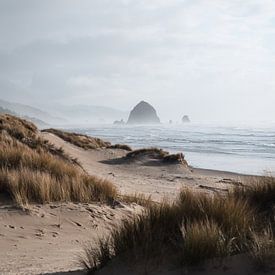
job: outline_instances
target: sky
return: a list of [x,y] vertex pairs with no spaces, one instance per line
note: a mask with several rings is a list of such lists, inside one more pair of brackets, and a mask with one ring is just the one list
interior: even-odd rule
[[179,119],[187,113],[193,121],[204,122],[275,122],[275,1],[271,0],[73,0],[0,0],[0,98],[15,102],[20,102],[44,108],[61,104],[71,105],[78,104],[108,106],[123,110],[129,110],[141,100],[146,100],[154,106],[162,119]]

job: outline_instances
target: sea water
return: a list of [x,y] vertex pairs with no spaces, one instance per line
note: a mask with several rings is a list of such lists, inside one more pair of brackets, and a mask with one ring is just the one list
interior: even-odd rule
[[183,152],[187,161],[192,167],[218,170],[249,174],[260,175],[275,172],[275,127],[259,127],[255,128],[249,127],[221,127],[210,125],[186,124],[178,125],[162,125],[158,126],[100,125],[85,128],[71,129],[94,137],[98,137],[111,142],[130,145],[135,149],[147,147],[158,147],[171,152]]

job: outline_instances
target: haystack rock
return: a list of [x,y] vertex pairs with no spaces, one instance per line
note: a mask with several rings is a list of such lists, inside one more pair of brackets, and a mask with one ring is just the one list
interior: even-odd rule
[[148,103],[144,101],[141,101],[138,105],[137,104],[131,112],[127,123],[130,124],[159,124],[160,122],[160,120],[158,116],[157,117],[157,113],[153,106],[152,106]]
[[190,122],[190,118],[186,115],[184,115],[182,119],[182,123],[189,123]]

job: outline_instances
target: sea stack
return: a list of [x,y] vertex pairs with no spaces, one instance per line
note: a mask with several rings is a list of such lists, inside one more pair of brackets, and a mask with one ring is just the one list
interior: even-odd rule
[[190,121],[190,120],[189,116],[185,115],[184,115],[182,119],[182,123],[189,123]]
[[157,117],[157,113],[153,106],[148,103],[144,101],[142,101],[138,104],[137,104],[131,112],[127,123],[130,124],[159,124],[160,122],[160,120],[158,116]]

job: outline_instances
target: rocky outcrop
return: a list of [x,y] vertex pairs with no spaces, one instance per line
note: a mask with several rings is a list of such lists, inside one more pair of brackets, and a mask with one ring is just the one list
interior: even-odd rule
[[157,113],[153,106],[152,106],[148,103],[144,101],[142,101],[137,105],[136,105],[129,115],[128,124],[159,124],[160,122],[160,120],[158,116],[157,117]]
[[190,118],[186,115],[184,115],[182,119],[182,123],[189,123],[190,122]]

